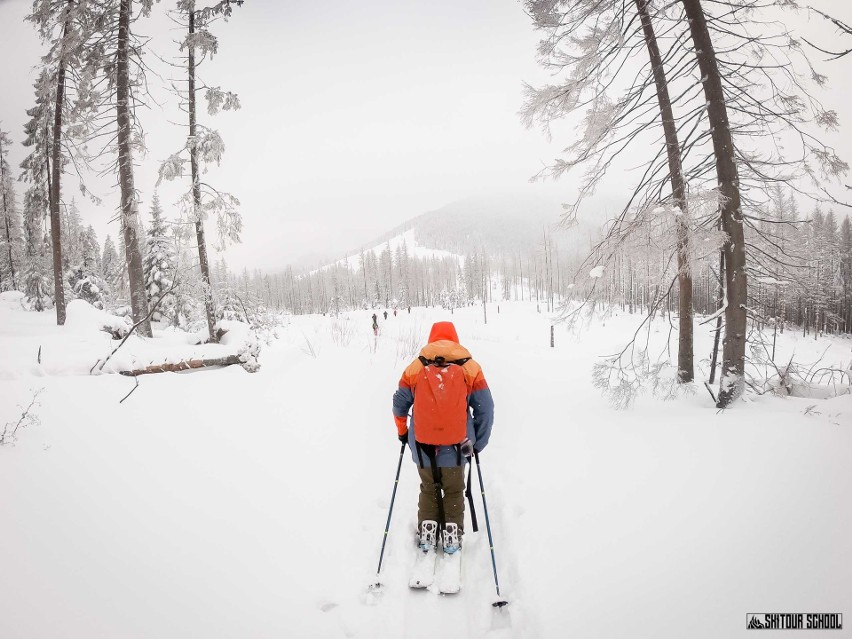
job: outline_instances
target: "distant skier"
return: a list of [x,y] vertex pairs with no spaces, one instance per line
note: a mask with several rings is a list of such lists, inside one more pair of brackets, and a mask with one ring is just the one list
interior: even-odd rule
[[386,309],[383,314],[384,315],[384,319],[387,320],[388,316],[388,312]]
[[[437,322],[432,327],[428,343],[420,352],[418,358],[405,369],[393,398],[393,413],[400,441],[408,444],[419,467],[420,485],[418,527],[421,555],[410,582],[411,587],[428,587],[433,582],[436,546],[439,542],[446,557],[452,557],[458,570],[464,525],[464,467],[471,455],[485,448],[490,438],[494,413],[493,399],[479,364],[473,360],[469,351],[460,345],[455,327],[451,322]],[[445,592],[456,592],[460,584],[453,589],[451,584]],[[413,414],[409,423],[408,414],[413,405]]]
[[393,311],[393,314],[395,318],[397,315],[397,310],[396,307]]
[[374,313],[372,316],[372,328],[375,336],[379,335],[378,334],[378,326],[377,315]]
[[409,315],[411,311],[411,307],[409,306],[408,305],[407,310],[407,311]]

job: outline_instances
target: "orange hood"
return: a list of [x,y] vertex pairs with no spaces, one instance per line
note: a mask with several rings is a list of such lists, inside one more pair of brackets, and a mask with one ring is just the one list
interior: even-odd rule
[[458,344],[459,340],[456,330],[452,322],[444,321],[440,322],[434,323],[431,329],[428,342],[431,343],[444,340],[454,342]]

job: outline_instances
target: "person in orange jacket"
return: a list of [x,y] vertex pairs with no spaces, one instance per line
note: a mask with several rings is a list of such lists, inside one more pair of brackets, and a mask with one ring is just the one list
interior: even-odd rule
[[[464,525],[464,467],[471,455],[484,449],[490,438],[494,416],[493,398],[480,366],[460,343],[455,327],[451,322],[438,322],[432,326],[428,343],[403,373],[393,397],[393,413],[400,441],[409,444],[414,461],[418,464],[421,483],[418,507],[418,528],[421,547],[424,551],[442,541],[444,552],[452,553],[460,548]],[[443,426],[457,420],[455,415],[436,416],[434,412],[441,410],[440,405],[424,403],[432,400],[433,392],[443,392],[452,385],[454,379],[458,380],[458,392],[463,411],[460,428],[452,434],[444,432]],[[422,432],[418,438],[417,420],[423,423]],[[436,440],[433,429],[442,432]],[[408,412],[413,407],[413,415],[409,421]],[[418,401],[418,387],[422,393]],[[440,521],[442,512],[446,521]]]

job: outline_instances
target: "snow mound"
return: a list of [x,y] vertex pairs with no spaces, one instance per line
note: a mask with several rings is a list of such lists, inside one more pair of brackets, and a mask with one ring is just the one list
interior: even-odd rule
[[5,310],[24,310],[22,305],[24,298],[24,293],[17,291],[9,291],[0,293],[0,306]]
[[106,329],[114,335],[124,337],[132,326],[129,318],[112,315],[102,310],[97,309],[86,301],[78,299],[70,302],[67,306],[65,327],[78,332],[87,332]]
[[220,341],[221,345],[228,347],[230,351],[239,355],[245,369],[250,372],[256,372],[259,368],[258,358],[260,353],[260,346],[255,333],[248,324],[236,321],[223,320],[217,323],[217,328],[226,331]]
[[589,277],[594,278],[599,278],[603,276],[604,270],[604,265],[599,265],[592,269],[589,273]]

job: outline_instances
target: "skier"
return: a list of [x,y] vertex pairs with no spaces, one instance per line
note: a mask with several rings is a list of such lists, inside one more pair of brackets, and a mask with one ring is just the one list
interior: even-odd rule
[[[414,587],[427,587],[432,584],[437,546],[440,542],[445,557],[454,557],[456,569],[460,570],[460,554],[464,525],[464,467],[471,455],[484,449],[490,439],[494,410],[493,399],[480,366],[473,360],[469,351],[460,345],[455,326],[450,322],[437,322],[432,327],[428,343],[403,373],[393,399],[393,413],[400,442],[408,443],[418,468],[421,483],[418,506],[418,524],[420,555],[410,585]],[[460,571],[446,591],[442,586],[442,592],[458,592]],[[409,423],[408,412],[413,406],[413,414]]]
[[378,326],[377,315],[374,313],[372,316],[372,328],[375,336],[379,335],[378,334]]
[[388,312],[386,309],[383,314],[384,315],[384,319],[387,320],[388,316]]

